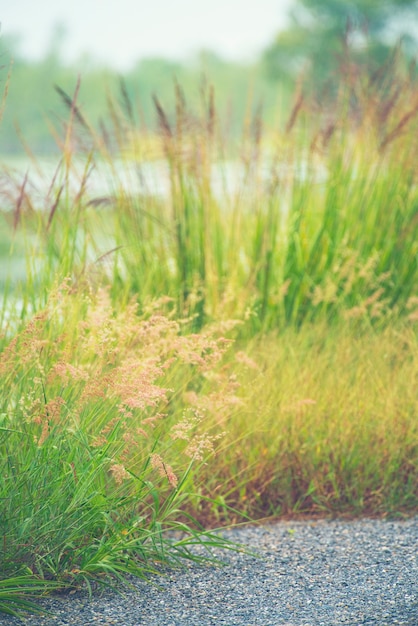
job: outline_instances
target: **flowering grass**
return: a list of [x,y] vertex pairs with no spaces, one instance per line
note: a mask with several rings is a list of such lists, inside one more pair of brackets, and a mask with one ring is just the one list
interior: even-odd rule
[[[2,273],[0,450],[1,550],[0,610],[27,608],[27,592],[83,584],[98,584],[130,574],[145,576],[163,562],[194,558],[193,545],[212,547],[223,541],[206,529],[221,523],[288,515],[406,515],[417,510],[418,465],[417,398],[418,242],[416,157],[417,89],[407,76],[390,71],[365,85],[363,76],[351,73],[327,110],[298,96],[284,131],[264,133],[260,114],[249,120],[239,145],[225,145],[212,93],[204,94],[201,113],[191,112],[178,86],[176,111],[172,115],[155,99],[160,136],[137,133],[133,103],[111,104],[108,123],[100,133],[90,127],[74,98],[65,97],[70,110],[53,179],[37,188],[30,178],[3,171],[2,215],[5,227],[1,243],[11,269]],[[147,188],[146,168],[157,153],[166,192],[158,193]],[[99,196],[90,184],[92,171],[106,166],[110,192]],[[26,260],[15,281],[16,255]]]
[[[0,368],[2,394],[0,412],[0,495],[2,503],[0,530],[2,541],[0,556],[3,595],[11,601],[10,607],[0,595],[0,608],[15,612],[15,607],[28,608],[24,591],[33,584],[33,592],[74,585],[100,583],[110,576],[122,579],[127,574],[144,577],[167,561],[174,564],[185,558],[199,558],[190,551],[193,544],[208,548],[207,559],[211,560],[210,547],[228,544],[205,530],[181,509],[188,492],[192,468],[204,460],[222,434],[219,428],[206,428],[204,412],[188,402],[188,394],[194,397],[208,372],[214,375],[229,343],[214,330],[186,336],[179,334],[181,324],[151,310],[148,315],[139,319],[135,303],[115,311],[105,290],[93,294],[85,285],[66,282],[51,293],[46,306],[11,337],[4,337]],[[179,530],[182,538],[170,539],[168,531]]]

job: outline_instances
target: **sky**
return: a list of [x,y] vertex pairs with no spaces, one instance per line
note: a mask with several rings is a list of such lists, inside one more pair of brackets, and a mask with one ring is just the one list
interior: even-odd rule
[[[151,56],[157,56],[184,59],[203,49],[210,49],[230,60],[249,60],[256,57],[273,39],[276,33],[286,25],[287,16],[292,0],[0,0],[1,35],[20,35],[19,50],[24,57],[34,59],[42,58],[51,46],[53,31],[60,32],[59,43],[63,61],[76,62],[86,54],[98,61],[120,70],[130,69],[137,60]],[[60,31],[56,29],[57,24],[64,27]]]

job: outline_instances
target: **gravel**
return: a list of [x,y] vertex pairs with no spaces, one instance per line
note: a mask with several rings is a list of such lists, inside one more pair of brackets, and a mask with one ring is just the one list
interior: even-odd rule
[[[27,626],[101,625],[108,626],[350,626],[370,625],[387,626],[418,626],[418,570],[417,555],[418,517],[404,521],[384,521],[380,520],[281,522],[266,526],[250,526],[224,532],[225,536],[257,551],[257,557],[247,553],[222,553],[228,564],[222,567],[200,566],[190,562],[184,569],[168,570],[150,584],[140,581],[134,582],[134,589],[124,590],[122,595],[108,590],[90,600],[85,593],[52,597],[42,601],[43,607],[53,612],[53,616],[30,616],[26,622]],[[22,623],[14,618],[0,615],[0,624],[10,626]]]

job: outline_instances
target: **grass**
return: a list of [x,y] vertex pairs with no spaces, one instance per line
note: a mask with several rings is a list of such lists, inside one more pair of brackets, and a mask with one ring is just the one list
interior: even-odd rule
[[[242,404],[232,417],[222,422],[227,434],[218,447],[218,461],[200,470],[196,487],[207,497],[217,495],[214,501],[200,505],[200,518],[205,524],[243,521],[246,515],[252,519],[304,516],[391,516],[414,514],[417,506],[418,451],[417,402],[416,393],[418,370],[416,331],[408,325],[377,331],[347,324],[330,329],[328,324],[313,323],[298,331],[288,330],[281,334],[273,333],[250,342],[245,358],[238,351],[235,371],[240,380]],[[203,400],[205,406],[213,406],[213,421],[218,422],[219,412],[214,401],[210,403]],[[231,513],[228,507],[240,510]]]
[[[417,89],[400,64],[373,77],[351,73],[327,109],[298,95],[284,131],[264,132],[260,112],[249,119],[238,145],[225,145],[211,90],[202,95],[201,112],[190,111],[180,87],[176,86],[177,107],[173,116],[155,99],[160,137],[136,131],[134,107],[122,89],[121,106],[111,105],[106,129],[92,130],[77,104],[77,86],[73,98],[61,93],[70,109],[54,179],[36,191],[29,175],[23,179],[6,172],[2,209],[6,234],[0,243],[11,259],[26,258],[17,281],[9,271],[2,278],[0,450],[1,546],[0,610],[15,612],[29,607],[30,594],[81,585],[109,584],[130,574],[144,577],[157,570],[160,564],[198,558],[193,546],[215,547],[226,543],[208,529],[225,523],[296,515],[409,515],[417,512],[418,475],[417,388],[418,242],[416,159]],[[152,157],[169,190],[163,195],[138,184]],[[109,192],[98,196],[91,186],[92,170],[106,167]],[[236,171],[234,182],[227,178],[232,166]]]
[[[136,297],[141,306],[162,295],[172,298],[177,316],[194,316],[194,330],[213,320],[250,318],[248,334],[324,318],[333,323],[351,308],[353,315],[363,310],[375,320],[390,313],[404,315],[415,292],[417,268],[415,144],[412,140],[416,123],[407,107],[416,94],[411,87],[384,122],[369,102],[363,103],[355,129],[352,116],[344,113],[346,93],[334,104],[341,117],[328,125],[310,131],[287,127],[287,132],[263,135],[261,118],[256,114],[238,147],[223,145],[221,121],[217,119],[210,93],[200,118],[189,111],[180,91],[175,123],[170,120],[157,100],[157,111],[161,128],[162,177],[168,186],[168,197],[152,194],[145,183],[138,193],[129,189],[140,181],[149,154],[155,155],[155,138],[130,133],[128,113],[112,109],[111,126],[102,137],[89,128],[78,108],[75,94],[55,176],[43,199],[45,211],[35,210],[28,183],[24,181],[10,195],[10,227],[22,229],[32,246],[27,268],[28,280],[36,285],[42,306],[55,280],[79,273],[107,278],[114,299]],[[111,181],[109,194],[96,196],[88,190],[92,171],[105,168]],[[21,295],[25,307],[37,310],[34,290],[24,289]],[[238,188],[232,191],[227,170],[232,158],[238,171]],[[403,122],[408,122],[409,135],[392,135]],[[216,166],[221,189],[216,193],[211,182]],[[301,124],[313,128],[306,109]],[[114,165],[114,151],[121,155],[119,169]],[[134,104],[125,105],[128,112],[134,111]],[[321,119],[330,113],[315,114]]]
[[[110,575],[121,579],[126,573],[143,577],[156,570],[158,562],[178,562],[183,558],[199,558],[190,551],[193,544],[209,548],[228,543],[206,531],[185,512],[180,515],[182,503],[187,497],[192,468],[202,462],[222,433],[205,429],[203,415],[185,400],[187,387],[199,387],[206,371],[214,372],[229,343],[212,330],[192,337],[179,334],[180,324],[155,313],[140,319],[133,304],[115,313],[106,290],[91,295],[85,286],[75,287],[66,282],[50,294],[47,306],[29,321],[4,349],[0,366],[2,392],[0,439],[2,449],[1,474],[2,515],[0,522],[2,541],[2,573],[12,580],[31,573],[35,580],[54,581],[62,586],[101,581]],[[180,531],[181,539],[172,540],[167,531]],[[21,596],[22,588],[17,582],[16,595]],[[11,595],[11,584],[4,589]]]

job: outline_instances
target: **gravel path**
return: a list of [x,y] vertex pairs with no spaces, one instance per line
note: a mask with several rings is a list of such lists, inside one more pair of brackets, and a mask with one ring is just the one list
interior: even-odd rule
[[[43,602],[55,617],[29,617],[26,626],[102,625],[107,626],[349,626],[369,625],[388,626],[400,625],[418,626],[418,518],[400,522],[369,520],[354,521],[280,522],[268,526],[248,527],[225,532],[229,538],[258,550],[259,558],[240,553],[227,553],[228,564],[222,568],[203,567],[190,564],[183,570],[171,570],[156,580],[158,587],[141,582],[135,582],[135,590],[129,590],[123,595],[110,592],[90,600],[82,594],[51,598]],[[9,626],[22,623],[12,617],[0,616],[0,623]]]

